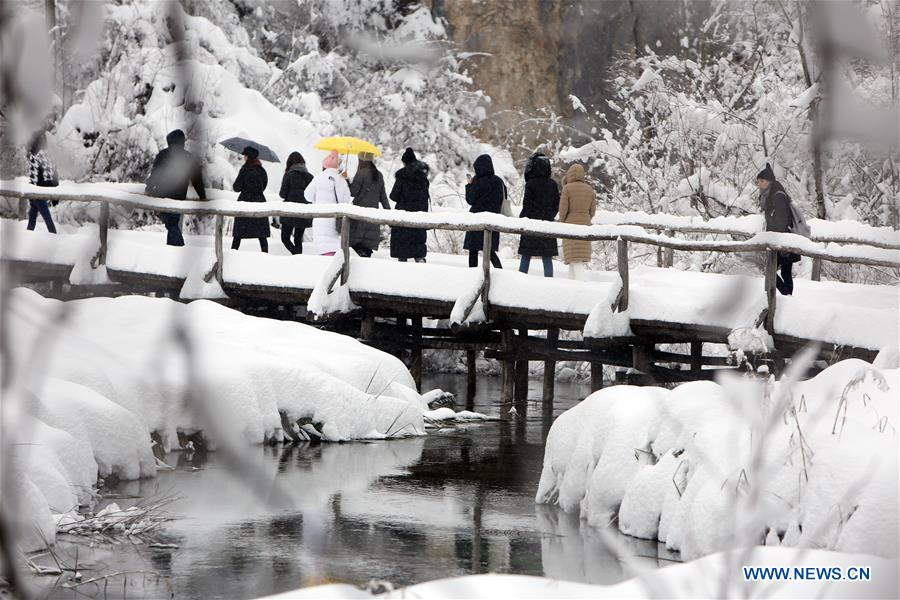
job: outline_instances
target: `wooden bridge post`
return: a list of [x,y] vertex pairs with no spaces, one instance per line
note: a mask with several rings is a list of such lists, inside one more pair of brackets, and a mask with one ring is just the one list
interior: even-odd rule
[[99,228],[100,246],[97,257],[97,266],[105,265],[107,257],[108,243],[109,213],[109,204],[106,202],[101,202],[100,209]]
[[466,350],[467,385],[466,391],[467,409],[470,406],[474,407],[474,401],[476,390],[476,351],[471,348]]
[[[515,360],[515,390],[514,394],[515,400],[518,403],[527,401],[528,389],[528,368],[529,364],[527,357],[524,359]],[[520,351],[525,349],[528,337],[528,329],[519,329],[518,340],[517,346]]]
[[591,391],[592,393],[603,388],[603,364],[596,362],[590,362],[591,386]]
[[[545,405],[549,403],[552,407],[554,397],[555,375],[556,361],[552,360],[544,360],[544,370],[542,400]],[[548,349],[554,352],[557,348],[559,333],[559,328],[551,328],[547,330]]]
[[223,284],[223,267],[224,255],[223,248],[224,226],[224,216],[220,214],[217,214],[215,220],[215,256],[216,260],[215,271],[215,278],[221,287]]
[[[663,267],[664,267],[670,270],[675,263],[675,248],[663,248]],[[670,237],[675,237],[675,232],[670,229],[663,232],[666,235]]]
[[[674,263],[674,249],[670,247],[666,248],[660,247],[658,249],[658,266],[664,268],[671,268]],[[674,231],[669,229],[663,231],[663,235],[670,237],[674,237]]]
[[360,326],[360,330],[359,339],[362,341],[373,341],[375,338],[375,324],[374,317],[370,316],[365,316],[361,319]]
[[628,242],[620,238],[617,241],[617,254],[618,272],[621,278],[622,286],[614,305],[616,312],[623,312],[628,309],[629,293],[629,276],[628,253]]
[[343,263],[340,280],[342,286],[346,284],[349,278],[350,268],[350,247],[349,243],[350,237],[350,226],[351,220],[349,216],[344,216],[341,220],[341,248],[343,256]]
[[692,341],[690,344],[690,368],[692,375],[697,376],[701,373],[702,367],[703,351],[702,353],[703,341]]
[[[508,356],[504,356],[501,360],[501,416],[507,414],[513,403],[514,399],[515,376],[514,371],[514,363]],[[513,351],[514,345],[513,334],[511,330],[503,330],[501,334],[501,353],[507,355]]]
[[821,281],[822,262],[821,258],[816,257],[812,261],[812,265],[811,280],[816,281]]
[[482,265],[484,282],[482,288],[482,302],[485,319],[488,320],[489,306],[490,280],[490,268],[491,266],[490,257],[492,249],[492,232],[486,227],[483,233],[483,240]]
[[766,250],[766,260],[764,282],[767,300],[767,308],[765,322],[765,329],[770,335],[774,334],[774,322],[776,306],[776,298],[777,256],[777,252],[772,250]]
[[17,215],[18,220],[27,220],[28,214],[29,201],[23,197],[18,200]]
[[411,326],[412,347],[411,352],[411,365],[410,370],[417,387],[417,391],[421,391],[422,384],[423,362],[422,339],[422,316],[413,316],[411,319],[412,328]]

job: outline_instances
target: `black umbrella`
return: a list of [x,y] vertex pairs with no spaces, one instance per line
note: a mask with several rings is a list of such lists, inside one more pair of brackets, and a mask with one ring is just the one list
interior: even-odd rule
[[234,137],[218,142],[228,149],[238,153],[243,153],[244,149],[249,146],[255,148],[259,153],[259,160],[271,162],[280,162],[279,158],[271,149],[266,146],[244,138],[237,137]]

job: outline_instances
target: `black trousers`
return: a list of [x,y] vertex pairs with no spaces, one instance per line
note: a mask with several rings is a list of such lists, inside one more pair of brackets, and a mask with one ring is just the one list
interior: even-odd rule
[[780,272],[780,276],[776,275],[776,289],[783,295],[792,295],[793,287],[792,269],[793,265],[792,261],[779,260]]
[[292,255],[298,254],[302,254],[302,242],[304,233],[306,228],[287,226],[282,223],[281,234],[281,239],[283,244]]
[[30,204],[28,214],[27,230],[34,230],[36,226],[36,220],[39,213],[43,219],[47,228],[50,233],[56,233],[55,225],[52,220],[49,208],[48,201],[44,200],[29,200]]
[[167,245],[174,246],[184,246],[185,244],[181,229],[180,219],[180,215],[176,213],[160,213],[160,217],[166,227],[167,233]]
[[[267,238],[263,237],[259,237],[258,239],[260,246],[262,252],[267,253],[268,251],[268,247]],[[238,250],[241,243],[242,238],[233,238],[232,249]]]
[[[478,262],[479,250],[469,250],[469,267],[474,267],[478,266]],[[496,251],[491,250],[490,261],[493,266],[497,268],[502,268],[502,265]]]

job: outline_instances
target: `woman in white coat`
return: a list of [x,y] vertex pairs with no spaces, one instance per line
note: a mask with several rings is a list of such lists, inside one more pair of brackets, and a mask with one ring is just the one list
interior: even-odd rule
[[[338,171],[339,158],[336,151],[332,151],[323,161],[323,171],[316,175],[304,191],[304,198],[312,204],[351,204],[352,198],[347,181]],[[336,227],[336,218],[313,218],[313,230],[314,252],[319,255],[333,256],[340,248],[340,234]]]

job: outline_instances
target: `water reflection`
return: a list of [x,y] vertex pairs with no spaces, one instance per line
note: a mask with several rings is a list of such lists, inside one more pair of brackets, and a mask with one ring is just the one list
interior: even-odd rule
[[[114,491],[139,496],[171,492],[183,497],[171,508],[180,517],[167,528],[179,546],[176,550],[136,546],[90,549],[90,560],[114,565],[114,569],[145,569],[170,577],[176,597],[199,598],[253,597],[318,583],[338,581],[363,584],[373,578],[404,584],[469,573],[504,572],[538,575],[592,583],[613,583],[630,575],[627,567],[613,555],[596,533],[582,527],[578,517],[533,504],[543,460],[543,442],[553,418],[588,393],[582,385],[560,385],[553,410],[536,403],[517,406],[518,416],[506,420],[433,431],[427,437],[396,441],[253,449],[263,458],[252,488],[227,474],[216,455],[172,453],[166,458],[178,468],[153,480],[123,483]],[[472,408],[495,416],[500,413],[498,381],[483,379]],[[657,544],[618,536],[632,554],[653,567],[667,557]],[[464,394],[465,376],[432,377],[426,385]],[[291,496],[288,510],[276,509],[263,502],[276,483]],[[127,589],[129,597],[163,597],[165,589],[145,579],[143,589]],[[72,592],[51,591],[47,584],[44,595],[70,597]],[[540,397],[539,380],[533,381],[532,397]]]

